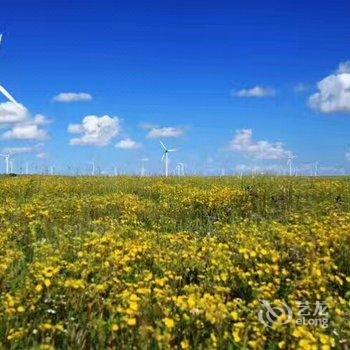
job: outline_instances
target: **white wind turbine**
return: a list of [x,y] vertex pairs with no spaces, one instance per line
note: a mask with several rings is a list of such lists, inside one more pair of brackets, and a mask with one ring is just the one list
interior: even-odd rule
[[176,151],[175,149],[168,149],[160,140],[161,147],[162,145],[164,152],[163,150],[163,155],[161,159],[161,160],[165,162],[165,177],[168,177],[168,153]]
[[148,162],[148,158],[145,158],[141,159],[141,165],[140,176],[142,176],[142,177],[146,175],[145,163]]
[[183,176],[185,175],[184,164],[185,163],[178,163],[176,167],[178,177],[179,176]]
[[182,170],[180,162],[179,164],[178,162],[175,169],[175,173],[177,176],[181,176],[182,175],[181,170]]
[[89,163],[92,165],[91,172],[91,176],[94,176],[95,174],[95,162],[93,159],[93,161]]
[[9,174],[10,166],[10,154],[6,153],[8,154],[0,154],[0,156],[4,157],[5,160],[6,174]]
[[[23,106],[19,104],[11,94],[0,84],[0,93],[4,95],[7,99],[15,105],[20,108],[24,108]],[[6,174],[9,174],[10,170],[10,166],[11,168],[11,173],[13,170],[13,163],[14,162],[10,161],[10,154],[0,154],[5,158],[6,168]],[[3,34],[0,34],[0,47],[2,43]]]
[[14,173],[14,162],[12,158],[10,161],[10,173]]
[[294,158],[295,158],[297,157],[291,154],[289,154],[287,160],[287,164],[289,167],[289,176],[292,176],[293,175],[292,168],[292,163]]
[[[0,83],[0,93],[2,93],[7,99],[18,107],[23,108],[14,98]],[[1,46],[3,35],[4,34],[0,34],[0,46]]]

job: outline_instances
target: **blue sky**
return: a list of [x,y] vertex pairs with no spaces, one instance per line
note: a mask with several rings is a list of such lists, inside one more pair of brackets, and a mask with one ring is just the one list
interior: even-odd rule
[[[349,138],[350,120],[350,48],[349,1],[318,2],[314,1],[203,1],[199,2],[177,1],[63,1],[14,0],[1,2],[0,30],[4,35],[0,51],[0,82],[27,110],[16,122],[8,123],[9,113],[21,113],[12,110],[5,97],[0,96],[0,112],[1,150],[11,152],[16,171],[27,161],[33,169],[54,165],[58,171],[66,172],[69,167],[87,171],[93,158],[102,171],[109,172],[115,167],[124,172],[138,172],[143,158],[147,172],[157,173],[162,170],[160,141],[179,150],[171,155],[171,170],[180,162],[184,162],[189,171],[206,173],[248,171],[252,168],[280,171],[286,167],[286,158],[293,153],[295,168],[302,172],[312,172],[312,163],[319,161],[321,173],[348,173],[350,169],[350,143]],[[0,160],[0,169],[4,169],[4,162]],[[35,119],[38,113],[45,117]]]

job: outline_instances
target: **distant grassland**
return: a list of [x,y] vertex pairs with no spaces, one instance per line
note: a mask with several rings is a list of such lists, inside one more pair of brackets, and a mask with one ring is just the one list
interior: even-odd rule
[[[184,349],[331,349],[347,349],[350,345],[350,178],[228,177],[214,178],[58,177],[0,177],[0,348],[9,349],[51,348]],[[272,327],[265,327],[258,318],[261,300],[267,300],[273,305],[288,304],[296,315],[299,301],[327,302],[329,326],[297,325],[294,319],[284,324],[284,318],[278,318]]]

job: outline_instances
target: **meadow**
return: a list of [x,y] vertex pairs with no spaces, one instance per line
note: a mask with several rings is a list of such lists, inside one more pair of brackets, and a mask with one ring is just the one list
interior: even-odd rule
[[[203,178],[71,177],[20,176],[0,178],[0,348],[7,349],[216,349],[349,349],[350,343],[350,178],[242,177]],[[294,318],[287,321],[282,313],[271,326],[264,325],[258,317],[262,299],[277,307],[285,303],[297,314],[300,310],[300,302],[309,303],[326,302],[328,327],[309,324],[298,324]]]

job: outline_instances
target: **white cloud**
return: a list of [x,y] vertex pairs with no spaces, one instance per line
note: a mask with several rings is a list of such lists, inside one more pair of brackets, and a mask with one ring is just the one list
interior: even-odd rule
[[233,93],[234,96],[239,97],[254,97],[258,98],[265,97],[270,97],[275,96],[276,93],[275,90],[270,88],[257,85],[255,87],[248,89],[242,89]]
[[9,130],[2,134],[2,138],[5,139],[12,139],[33,140],[40,140],[42,141],[48,139],[48,136],[47,131],[39,128],[38,125],[34,124],[24,123],[26,124],[19,124],[14,126]]
[[161,128],[155,127],[151,129],[150,130],[147,135],[147,138],[152,138],[150,139],[157,138],[176,138],[181,137],[184,133],[184,132],[181,128],[169,127],[163,127]]
[[57,102],[65,103],[78,102],[87,102],[92,100],[92,95],[88,93],[84,93],[82,92],[78,93],[70,92],[66,92],[64,93],[60,93],[53,98],[54,101]]
[[40,143],[33,146],[21,147],[7,147],[2,150],[2,153],[7,154],[13,155],[20,154],[33,153],[38,151],[43,145],[44,144]]
[[3,139],[15,139],[38,140],[43,140],[48,138],[47,132],[38,126],[48,125],[51,121],[44,116],[40,114],[35,115],[33,119],[28,110],[22,105],[18,105],[12,102],[6,102],[0,104],[0,126],[3,125],[10,129],[3,133],[1,137]]
[[267,141],[254,141],[252,138],[252,129],[244,129],[242,130],[237,130],[235,135],[233,139],[230,143],[229,149],[235,152],[241,153],[248,157],[258,159],[283,159],[288,157],[292,152],[284,149],[283,144],[280,142],[271,143]]
[[328,76],[321,80],[317,85],[319,91],[309,97],[309,105],[314,109],[324,113],[346,112],[350,113],[350,63],[349,61],[341,63],[335,73]]
[[81,134],[81,136],[77,138],[73,138],[69,141],[71,145],[86,146],[106,146],[110,143],[113,138],[119,134],[121,128],[120,125],[120,120],[116,117],[113,118],[107,115],[100,117],[93,115],[89,115],[84,117],[81,124],[70,124],[68,127],[68,132],[75,134]]
[[123,150],[137,149],[141,147],[141,144],[129,138],[127,138],[118,142],[115,146],[116,148],[125,149]]
[[350,61],[344,61],[346,62],[341,62],[338,67],[337,72],[338,74],[349,73],[350,73]]
[[11,102],[5,102],[0,104],[0,124],[6,124],[19,123],[24,121],[28,119],[29,118],[29,114],[27,110],[24,106],[20,105],[16,105],[15,103]]
[[36,115],[33,119],[29,118],[19,123],[13,123],[10,129],[4,132],[1,136],[2,139],[7,140],[14,139],[43,141],[49,138],[48,132],[40,127],[52,122],[42,115]]
[[46,118],[44,115],[38,114],[36,115],[35,115],[31,123],[37,125],[47,125],[51,123],[52,122],[51,120]]

